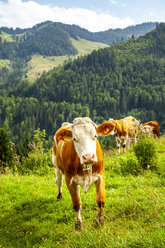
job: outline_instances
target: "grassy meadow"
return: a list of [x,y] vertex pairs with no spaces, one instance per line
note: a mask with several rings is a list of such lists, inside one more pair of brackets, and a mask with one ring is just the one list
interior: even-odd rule
[[72,39],[71,40],[72,43],[75,48],[77,49],[78,53],[77,55],[73,56],[42,56],[37,54],[33,55],[31,59],[27,64],[24,69],[27,73],[26,72],[26,77],[32,82],[33,82],[37,79],[36,78],[41,76],[44,71],[46,72],[62,64],[69,59],[73,59],[79,57],[77,56],[81,56],[86,55],[90,53],[94,50],[96,50],[100,48],[104,48],[109,46],[108,45],[101,43],[94,42],[79,38],[78,40]]
[[14,42],[13,38],[11,37],[13,36],[2,31],[1,32],[0,36],[2,40],[2,43],[6,41],[7,42]]
[[9,60],[4,60],[0,59],[0,70],[5,67],[10,70],[11,69],[10,62]]
[[106,179],[106,189],[105,222],[103,227],[96,226],[94,221],[97,214],[97,208],[95,200],[95,188],[94,184],[87,194],[84,194],[81,189],[82,209],[82,216],[84,227],[83,231],[76,231],[74,227],[75,214],[73,210],[69,193],[64,182],[63,189],[64,198],[59,201],[56,200],[57,190],[55,183],[55,177],[53,169],[48,175],[40,176],[34,174],[26,175],[13,174],[9,173],[0,175],[0,248],[22,248],[26,247],[43,248],[53,248],[57,247],[72,248],[94,248],[92,247],[101,248],[161,248],[165,247],[165,137],[156,142],[158,151],[158,169],[153,171],[148,169],[136,175],[128,174],[124,175],[121,173],[120,162],[126,160],[131,160],[133,151],[132,149],[118,156],[115,148],[110,155],[104,155],[104,160]]

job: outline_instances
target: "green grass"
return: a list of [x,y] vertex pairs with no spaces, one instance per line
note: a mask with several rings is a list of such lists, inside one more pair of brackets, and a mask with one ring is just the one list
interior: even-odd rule
[[85,55],[92,52],[94,50],[96,50],[102,48],[109,47],[109,46],[103,43],[94,42],[79,38],[77,39],[79,40],[71,39],[73,45],[78,51],[78,56],[83,55]]
[[28,79],[32,82],[34,82],[36,78],[41,76],[41,75],[44,71],[46,72],[60,65],[61,65],[68,59],[67,56],[53,56],[49,57],[38,55],[40,54],[37,54],[33,55],[31,60],[29,61],[25,67],[25,71],[27,71],[26,75]]
[[[8,174],[0,176],[0,247],[11,248],[22,248],[26,247],[45,248],[61,247],[68,248],[76,248],[93,247],[100,248],[104,247],[111,248],[165,248],[165,175],[162,168],[161,173],[146,171],[141,175],[135,176],[130,175],[124,176],[119,173],[119,162],[121,157],[128,156],[129,153],[118,156],[114,153],[112,157],[105,156],[104,160],[106,177],[106,194],[105,217],[105,225],[101,227],[94,226],[94,220],[97,214],[97,209],[95,199],[95,186],[93,185],[89,192],[85,195],[81,190],[82,208],[82,216],[84,227],[82,232],[75,231],[74,226],[75,215],[73,210],[69,193],[64,182],[63,190],[64,198],[59,201],[56,200],[57,190],[54,173],[42,177],[34,175],[25,176]],[[164,152],[163,147],[165,144],[165,140],[159,142],[159,163],[164,163]],[[165,166],[160,164],[160,169]]]
[[12,35],[9,34],[2,31],[1,32],[0,37],[2,38],[2,42],[6,41],[7,42],[14,42],[13,37],[12,39]]
[[11,69],[10,64],[10,60],[1,60],[0,58],[0,70],[4,67],[8,68],[6,69]]

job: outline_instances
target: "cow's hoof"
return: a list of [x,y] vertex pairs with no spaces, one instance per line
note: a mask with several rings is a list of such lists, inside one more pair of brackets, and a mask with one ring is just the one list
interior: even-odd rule
[[76,220],[75,223],[75,228],[78,232],[79,231],[83,230],[83,225],[82,221],[78,220]]
[[63,195],[61,191],[59,194],[58,192],[57,199],[57,200],[61,200],[59,199],[63,198]]
[[104,224],[104,216],[103,215],[101,216],[98,215],[94,221],[93,220],[93,224],[94,228],[99,228],[103,226]]
[[99,217],[99,223],[102,227],[104,224],[104,216],[102,215],[100,216]]
[[100,215],[99,213],[96,219],[96,224],[100,225],[101,226],[105,225],[104,224],[104,215],[100,213]]

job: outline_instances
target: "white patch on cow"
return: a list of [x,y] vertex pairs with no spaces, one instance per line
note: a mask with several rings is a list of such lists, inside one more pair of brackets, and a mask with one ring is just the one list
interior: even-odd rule
[[63,146],[64,146],[64,142],[63,140],[61,147],[60,154],[61,159],[62,158]]
[[57,146],[57,139],[55,134],[54,139],[56,148]]
[[81,213],[81,208],[77,211],[76,210],[76,215],[77,221],[78,219],[81,223],[82,222]]
[[145,125],[146,126],[141,125],[140,129],[142,133],[147,134],[151,134],[153,131],[154,127],[153,126]]
[[58,193],[62,193],[63,178],[64,177],[61,171],[58,167],[55,167],[56,181],[55,181],[58,188]]
[[109,120],[109,122],[114,123],[114,119],[113,118],[109,118],[108,122]]
[[55,181],[58,188],[58,194],[61,193],[62,193],[63,178],[64,177],[61,171],[58,167],[57,164],[56,157],[52,151],[52,161],[55,168],[56,181],[55,179]]
[[56,156],[52,150],[52,162],[55,167],[56,165]]
[[72,125],[72,123],[64,122],[63,122],[61,126],[64,127],[71,127]]
[[82,188],[85,194],[86,193],[87,193],[91,187],[93,183],[94,183],[99,179],[103,180],[102,179],[102,176],[96,173],[97,174],[92,174],[92,170],[90,170],[87,175],[81,176],[77,175],[71,179],[70,183],[71,185],[74,181],[78,186],[79,184]]
[[113,130],[110,135],[115,135],[115,131]]
[[93,162],[97,162],[96,149],[96,145],[97,135],[96,130],[92,121],[88,118],[84,119],[78,118],[74,121],[72,128],[72,134],[75,150],[80,159],[80,163],[83,164],[83,156],[87,154],[93,154],[94,157]]

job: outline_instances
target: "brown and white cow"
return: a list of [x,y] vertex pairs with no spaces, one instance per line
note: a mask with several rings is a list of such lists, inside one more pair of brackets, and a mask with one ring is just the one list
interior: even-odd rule
[[109,122],[105,122],[98,126],[88,117],[80,118],[74,118],[73,124],[69,124],[65,123],[60,129],[58,129],[54,136],[52,160],[55,167],[56,181],[58,188],[58,192],[57,199],[60,199],[62,196],[62,191],[63,175],[65,175],[66,184],[70,193],[72,200],[72,204],[74,209],[76,213],[76,217],[75,226],[77,230],[82,230],[82,221],[80,211],[81,207],[80,190],[80,185],[86,194],[94,182],[96,186],[96,199],[98,207],[98,212],[97,221],[102,225],[104,221],[104,217],[103,212],[105,201],[105,176],[102,151],[97,136],[107,136],[114,130],[115,126],[114,124]]
[[137,137],[144,135],[151,136],[153,133],[153,128],[154,130],[153,126],[145,125],[144,127],[143,124],[139,124],[139,126],[132,127],[129,132],[130,133],[135,133],[135,132],[137,133]]
[[141,124],[140,122],[140,124],[136,126],[132,126],[134,127],[130,129],[130,132],[135,132],[135,131],[138,133],[138,137],[140,135],[153,135],[151,134],[155,135],[154,134],[158,136],[160,139],[161,135],[159,129],[159,125],[157,121],[151,121]]
[[118,152],[120,155],[120,146],[122,142],[123,150],[125,153],[126,149],[126,145],[128,141],[129,136],[130,136],[134,139],[133,140],[134,145],[136,142],[137,134],[136,129],[134,129],[135,131],[130,132],[130,130],[131,128],[136,126],[139,125],[139,121],[134,118],[135,117],[129,116],[119,120],[109,119],[109,123],[110,122],[115,124],[115,128],[114,132],[116,140]]
[[153,134],[158,135],[156,136],[160,138],[161,136],[159,129],[159,125],[157,121],[151,121],[141,124],[144,126],[149,126],[153,128]]

